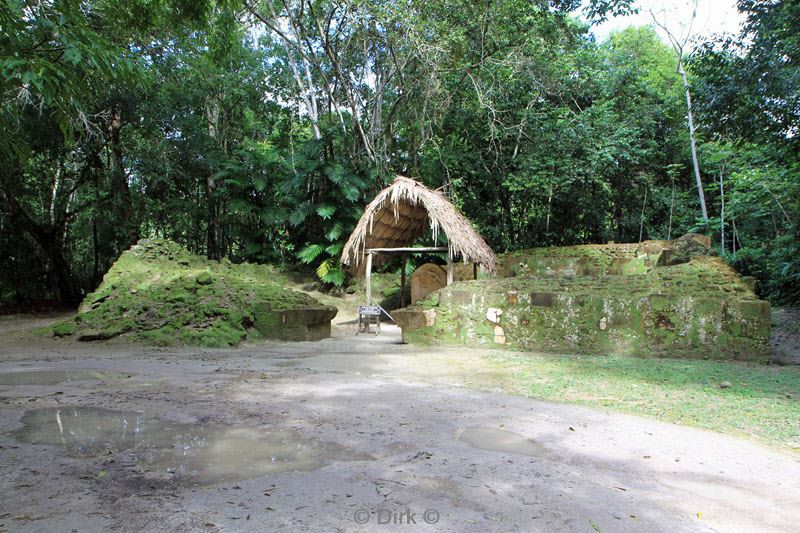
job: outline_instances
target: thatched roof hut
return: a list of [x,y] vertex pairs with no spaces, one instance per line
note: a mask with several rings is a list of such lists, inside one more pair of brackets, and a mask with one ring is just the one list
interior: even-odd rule
[[496,273],[497,257],[464,216],[440,192],[429,189],[415,180],[398,175],[392,185],[382,190],[366,208],[357,226],[344,247],[341,258],[341,263],[357,270],[369,250],[401,249],[410,247],[425,231],[429,225],[435,238],[441,230],[448,238],[447,252],[451,261],[459,256],[464,262],[480,263],[488,273]]

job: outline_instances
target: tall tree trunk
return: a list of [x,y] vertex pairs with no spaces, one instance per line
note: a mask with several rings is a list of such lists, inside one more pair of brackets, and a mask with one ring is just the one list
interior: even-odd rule
[[548,195],[547,211],[546,220],[546,225],[545,236],[547,240],[548,245],[552,244],[552,242],[549,235],[550,231],[549,226],[550,228],[550,223],[552,208],[553,189],[551,185]]
[[210,259],[219,259],[219,229],[218,202],[216,198],[214,181],[211,175],[206,177],[205,186],[205,191],[207,203],[207,235],[206,241],[207,257]]
[[[96,209],[93,211],[92,218],[92,233],[93,255],[94,262],[93,262],[92,285],[94,287],[98,286],[100,282],[100,274],[99,270],[100,264],[99,238],[98,233],[98,222]],[[99,190],[97,186],[95,186],[95,202],[99,205],[100,201],[99,196]],[[95,167],[95,178],[97,178],[97,167]]]
[[686,72],[681,61],[679,59],[678,67],[678,71],[682,78],[686,99],[687,107],[688,125],[691,151],[693,166],[703,218],[706,223],[708,222],[708,216],[705,199],[702,181],[699,168],[696,146],[695,135],[695,130],[693,118],[690,89]]
[[640,224],[639,243],[643,242],[642,241],[643,234],[644,216],[647,198],[648,192],[648,188],[649,187],[645,186],[645,193],[641,213]]
[[116,234],[121,251],[127,249],[137,240],[138,236],[135,227],[133,208],[123,160],[123,155],[121,143],[121,134],[122,122],[121,111],[118,105],[113,105],[111,112],[111,119],[109,129],[111,144],[111,190],[113,198],[113,204],[114,222],[117,228]]
[[725,252],[725,210],[724,187],[724,178],[723,169],[721,169],[719,177],[720,179],[721,208],[720,219],[721,217],[721,256],[725,257],[724,256]]
[[676,71],[681,77],[686,98],[689,134],[690,138],[690,144],[693,166],[704,223],[708,224],[708,216],[701,176],[700,174],[695,141],[695,130],[692,109],[690,89],[686,72],[683,65],[684,51],[691,38],[691,27],[697,14],[697,6],[698,0],[695,0],[693,9],[689,25],[689,30],[682,38],[671,31],[668,26],[666,11],[662,10],[664,14],[664,22],[660,21],[651,7],[650,14],[655,24],[665,32],[676,54]]
[[508,193],[504,191],[501,197],[501,201],[504,214],[507,233],[509,240],[509,245],[513,246],[516,240],[516,237],[514,232],[513,219],[511,209],[511,202]]
[[95,286],[99,284],[99,261],[100,261],[98,245],[98,233],[97,220],[96,215],[93,215],[92,220],[92,234],[93,256],[93,262],[92,285]]
[[57,200],[59,195],[61,183],[61,175],[62,167],[60,158],[58,159],[56,172],[54,182],[52,189],[51,199],[49,212],[50,216],[50,225],[55,224],[57,213],[56,215]]
[[63,244],[58,238],[52,238],[45,244],[40,243],[52,265],[58,289],[59,301],[66,303],[79,303],[81,299],[81,295],[68,261],[63,253]]
[[[209,259],[220,259],[220,232],[219,209],[219,200],[216,194],[217,187],[213,176],[213,172],[210,168],[205,180],[205,191],[207,206],[207,223],[206,254]],[[206,97],[205,111],[209,136],[219,142],[219,128],[220,110],[219,101],[213,96]]]
[[112,106],[110,128],[112,164],[111,174],[112,180],[112,192],[122,205],[129,200],[129,189],[124,170],[121,143],[121,130],[122,124],[120,107],[116,106]]
[[667,240],[671,240],[671,231],[673,216],[674,201],[675,193],[675,184],[673,180],[672,185],[672,189],[670,209],[669,218],[668,231],[668,235]]

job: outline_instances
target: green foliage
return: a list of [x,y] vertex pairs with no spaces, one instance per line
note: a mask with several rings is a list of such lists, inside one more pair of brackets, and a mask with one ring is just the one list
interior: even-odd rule
[[[649,190],[644,238],[661,236],[660,228],[653,223],[667,215],[670,207],[648,189],[670,186],[666,166],[685,157],[682,141],[683,121],[679,78],[674,74],[674,62],[666,45],[660,42],[652,29],[631,29],[616,34],[600,47],[588,40],[568,40],[569,32],[549,48],[532,50],[525,58],[537,67],[520,74],[518,91],[506,91],[507,99],[494,104],[496,108],[511,110],[506,129],[492,132],[474,92],[462,91],[463,102],[442,127],[442,153],[430,153],[428,173],[448,173],[461,205],[497,248],[514,249],[545,245],[615,240],[623,242],[638,239],[644,193]],[[682,175],[683,189],[690,185],[688,171]]]
[[793,235],[783,235],[765,244],[744,247],[735,254],[725,256],[738,271],[755,277],[760,280],[759,291],[778,304],[791,304],[800,301],[800,248],[797,237]]
[[722,36],[704,43],[695,54],[690,64],[698,79],[696,94],[702,119],[713,127],[713,131],[721,133],[734,140],[769,143],[796,161],[799,146],[797,133],[800,126],[800,37],[797,30],[800,19],[800,3],[795,1],[767,2],[759,0],[738,0],[739,11],[747,17],[739,36]]
[[[713,236],[725,258],[740,272],[757,278],[759,294],[778,304],[796,303],[800,297],[800,280],[797,275],[800,266],[797,221],[800,214],[800,164],[781,164],[772,147],[705,143],[702,147],[702,159],[706,161],[703,172],[714,180],[707,183],[707,192],[712,194],[716,215],[710,219],[708,225],[702,225],[699,220],[695,227]],[[725,192],[725,210],[723,214],[720,186],[721,175]]]
[[324,246],[316,244],[311,244],[302,249],[298,254],[298,258],[300,259],[305,263],[311,263],[316,260],[319,255],[324,251]]
[[[98,285],[106,269],[139,237],[166,237],[214,260],[308,265],[327,286],[347,283],[337,259],[366,202],[398,172],[446,192],[498,252],[535,246],[675,237],[696,226],[698,208],[686,138],[684,97],[672,53],[651,28],[628,28],[598,44],[586,25],[570,18],[578,2],[500,0],[496,2],[356,3],[346,10],[328,1],[274,4],[283,22],[276,27],[267,3],[114,0],[54,2],[1,0],[0,11],[0,300],[58,299],[75,301]],[[779,302],[798,301],[797,224],[800,219],[796,135],[786,135],[796,125],[796,37],[790,30],[794,6],[742,1],[749,17],[745,35],[725,49],[712,44],[692,62],[690,76],[702,114],[699,144],[711,221],[702,227],[736,267],[757,277],[762,294]],[[594,20],[633,9],[625,0],[594,0],[585,11]],[[292,19],[295,36],[275,31]],[[726,213],[722,212],[720,172],[725,181]],[[764,79],[764,94],[752,81]],[[314,24],[329,19],[328,29]],[[780,117],[769,126],[764,117]]]
[[94,84],[138,81],[143,73],[135,71],[134,63],[113,40],[95,28],[110,22],[95,10],[89,9],[89,17],[82,10],[88,7],[82,2],[31,2],[23,0],[4,0],[0,5],[0,30],[2,34],[2,46],[0,50],[0,78],[2,82],[2,107],[0,111],[0,151],[7,157],[25,158],[31,148],[19,134],[18,120],[26,107],[46,109],[65,137],[72,138],[76,130],[84,127],[90,122],[91,100]]

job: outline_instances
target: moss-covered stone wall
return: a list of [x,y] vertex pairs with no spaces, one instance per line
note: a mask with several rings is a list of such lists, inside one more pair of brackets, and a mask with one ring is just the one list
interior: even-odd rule
[[[769,303],[758,299],[749,280],[742,278],[718,257],[700,254],[706,247],[697,247],[698,239],[669,242],[653,241],[639,245],[597,245],[529,250],[505,255],[501,259],[500,278],[454,283],[414,306],[392,313],[403,329],[404,342],[427,344],[463,344],[560,353],[621,354],[648,356],[745,359],[764,360],[769,353],[770,316]],[[658,265],[667,249],[668,264]]]

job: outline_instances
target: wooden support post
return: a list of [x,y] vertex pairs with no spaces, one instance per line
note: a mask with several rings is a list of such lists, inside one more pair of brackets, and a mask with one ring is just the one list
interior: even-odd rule
[[400,304],[401,308],[405,307],[405,298],[406,276],[406,263],[407,259],[405,254],[402,259],[401,266],[401,281]]
[[366,305],[371,305],[371,278],[372,262],[373,254],[368,252],[366,260]]
[[473,279],[476,280],[478,279],[478,263],[473,263]]
[[447,279],[447,285],[453,284],[454,279],[454,270],[453,259],[448,252],[447,269],[446,267]]

